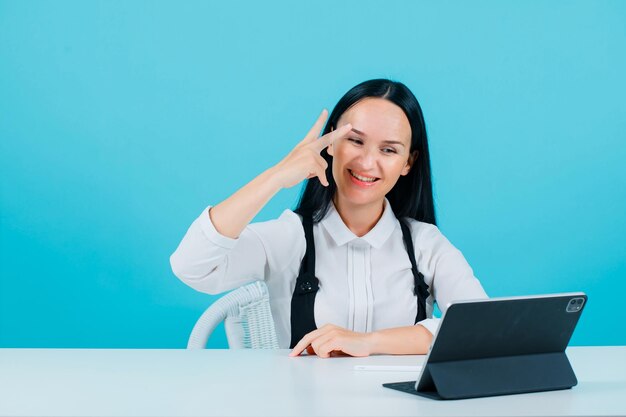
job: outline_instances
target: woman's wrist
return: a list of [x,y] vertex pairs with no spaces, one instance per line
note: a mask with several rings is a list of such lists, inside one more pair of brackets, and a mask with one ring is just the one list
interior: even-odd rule
[[381,340],[385,336],[379,331],[374,331],[365,334],[366,336],[367,343],[369,347],[368,351],[368,355],[379,354],[386,353],[381,351],[382,342]]
[[272,166],[272,167],[268,169],[261,174],[264,178],[265,182],[277,192],[284,188],[281,176],[280,170],[276,166]]
[[366,333],[369,354],[426,354],[430,346],[433,336],[424,326],[418,325],[386,329]]

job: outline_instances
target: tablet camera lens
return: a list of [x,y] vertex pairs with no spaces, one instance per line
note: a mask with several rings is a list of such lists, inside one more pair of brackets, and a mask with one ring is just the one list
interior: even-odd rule
[[568,305],[567,303],[566,311],[571,313],[575,313],[580,311],[584,302],[584,299],[580,297],[576,297],[569,300]]

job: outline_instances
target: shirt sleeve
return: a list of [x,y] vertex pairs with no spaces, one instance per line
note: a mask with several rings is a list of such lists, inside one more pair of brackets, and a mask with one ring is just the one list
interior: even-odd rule
[[302,226],[298,216],[290,210],[285,210],[278,219],[265,222],[254,223],[247,226],[238,238],[234,239],[220,234],[213,225],[209,213],[210,205],[191,225],[177,248],[170,258],[170,264],[175,275],[186,284],[199,291],[211,294],[216,294],[233,289],[252,281],[265,279],[273,273],[283,270],[293,262],[299,262],[298,253],[304,254],[305,244]]
[[[436,226],[427,223],[413,222],[413,231],[415,235],[415,244],[418,269],[424,276],[426,282],[429,286],[430,295],[426,305],[430,307],[430,315],[432,315],[433,301],[436,301],[441,312],[444,313],[453,301],[488,298],[479,280],[475,277],[472,269],[460,251],[449,242]],[[435,336],[441,320],[437,318],[428,318],[418,323],[428,329]]]

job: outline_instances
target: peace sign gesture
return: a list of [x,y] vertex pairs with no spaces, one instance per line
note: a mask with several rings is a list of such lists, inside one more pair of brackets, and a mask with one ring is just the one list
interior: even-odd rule
[[320,154],[321,151],[329,146],[334,140],[342,138],[348,134],[352,128],[349,123],[325,135],[320,138],[319,135],[322,130],[328,116],[328,111],[324,109],[313,126],[302,141],[281,161],[276,165],[273,168],[281,187],[285,188],[289,188],[308,178],[318,177],[322,185],[328,186],[328,181],[325,172],[328,164]]

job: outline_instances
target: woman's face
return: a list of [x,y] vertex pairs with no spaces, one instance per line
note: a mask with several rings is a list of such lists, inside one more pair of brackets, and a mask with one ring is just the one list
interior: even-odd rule
[[367,98],[358,102],[346,111],[340,118],[337,125],[341,126],[350,122],[353,128],[351,133],[330,145],[327,152],[333,157],[332,172],[337,186],[336,203],[343,207],[381,204],[387,193],[393,188],[400,176],[408,174],[414,159],[410,154],[411,130],[408,119],[400,107],[387,100],[379,98]]

